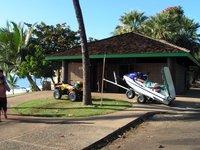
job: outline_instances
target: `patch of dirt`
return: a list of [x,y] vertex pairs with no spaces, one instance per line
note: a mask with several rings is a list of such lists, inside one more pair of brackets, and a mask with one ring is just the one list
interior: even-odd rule
[[193,114],[171,115],[157,115],[151,120],[142,124],[137,128],[133,129],[126,133],[120,138],[111,143],[102,149],[105,150],[117,150],[115,149],[124,150],[130,150],[135,149],[139,150],[148,149],[174,149],[200,149],[200,129],[199,127],[200,121],[198,116],[200,115],[199,113],[195,113]]

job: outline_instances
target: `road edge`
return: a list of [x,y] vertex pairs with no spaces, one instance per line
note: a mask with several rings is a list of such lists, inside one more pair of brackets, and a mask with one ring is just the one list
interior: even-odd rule
[[164,113],[160,111],[156,111],[152,112],[148,112],[143,115],[142,115],[136,119],[133,120],[127,124],[123,126],[111,133],[97,141],[82,149],[85,150],[94,150],[99,149],[105,146],[109,143],[115,140],[120,137],[127,131],[131,129],[135,128],[139,125],[141,124],[147,120],[153,117],[154,115]]

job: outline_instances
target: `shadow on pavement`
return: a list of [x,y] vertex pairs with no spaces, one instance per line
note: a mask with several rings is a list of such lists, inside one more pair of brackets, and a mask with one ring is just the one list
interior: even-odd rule
[[200,99],[199,102],[188,101],[184,101],[176,100],[172,106],[172,107],[187,108],[196,108],[200,110]]
[[38,123],[53,124],[94,124],[90,122],[79,121],[75,120],[71,120],[55,119],[39,118],[29,117],[25,117],[21,118],[20,116],[20,118],[16,117],[17,118],[11,117],[13,118],[9,118],[9,120],[14,121],[16,121],[22,123]]
[[27,123],[38,123],[55,124],[94,124],[93,122],[89,122],[89,121],[93,121],[110,120],[114,120],[130,118],[135,118],[141,115],[142,114],[137,114],[133,115],[133,112],[132,114],[116,115],[112,116],[106,115],[102,116],[98,116],[85,118],[78,118],[74,119],[70,118],[65,119],[61,118],[51,118],[37,117],[19,116],[20,117],[14,116],[10,117],[9,120],[20,122]]
[[200,88],[193,88],[189,90],[188,90],[185,95],[181,95],[184,97],[195,98],[199,98],[200,100]]
[[145,110],[145,109],[150,110],[154,109],[156,110],[160,109],[159,110],[167,111],[165,110],[180,111],[195,111],[199,112],[200,110],[200,89],[191,89],[185,94],[187,95],[181,96],[177,96],[177,100],[174,101],[171,106],[167,106],[162,104],[160,104],[157,102],[150,102],[146,104],[134,104],[133,107]]

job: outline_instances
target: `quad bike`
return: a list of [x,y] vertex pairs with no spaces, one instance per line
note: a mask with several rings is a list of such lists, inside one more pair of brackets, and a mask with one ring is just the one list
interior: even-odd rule
[[59,83],[61,84],[56,84],[55,87],[53,94],[54,98],[57,99],[61,99],[62,95],[67,95],[69,100],[74,101],[78,100],[82,100],[82,94],[83,96],[82,87],[82,83],[78,81],[76,82],[75,82],[71,84]]

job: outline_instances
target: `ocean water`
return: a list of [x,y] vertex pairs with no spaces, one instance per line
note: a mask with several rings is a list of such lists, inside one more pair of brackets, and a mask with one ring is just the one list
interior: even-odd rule
[[[14,90],[14,94],[24,93],[32,91],[31,90],[31,88],[28,80],[26,79],[28,78],[19,78],[17,82],[17,84],[19,87],[15,89]],[[43,79],[39,78],[41,79],[35,78],[34,81],[35,79],[36,83],[41,90],[42,87],[42,83]],[[11,89],[11,91],[6,93],[9,95],[12,95],[13,94],[12,91]],[[49,79],[48,80],[49,82]]]
[[[30,90],[30,85],[28,80],[26,79],[28,78],[19,78],[17,82],[17,85],[21,88],[29,88]],[[36,78],[33,80],[35,80],[37,85],[39,86],[43,85],[42,84],[43,79],[40,79]]]

